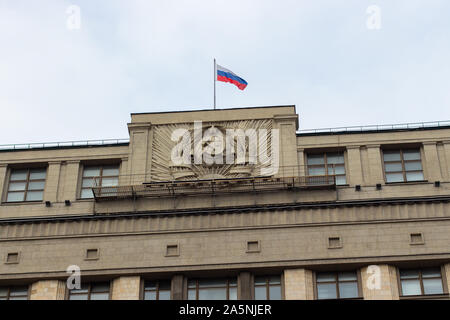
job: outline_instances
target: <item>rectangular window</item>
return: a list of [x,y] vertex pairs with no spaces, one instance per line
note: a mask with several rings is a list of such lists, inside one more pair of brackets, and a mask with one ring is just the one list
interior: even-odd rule
[[147,279],[144,283],[144,300],[171,300],[171,282],[170,280],[158,281],[147,281]]
[[0,287],[0,300],[28,300],[28,286],[10,286],[8,287]]
[[254,286],[254,294],[255,300],[281,300],[281,276],[259,276],[255,277]]
[[385,174],[387,183],[398,182],[403,182],[420,181],[424,180],[423,170],[422,167],[420,149],[406,149],[404,150],[387,150],[383,151],[383,155]]
[[346,185],[346,177],[344,156],[343,152],[335,152],[333,153],[311,154],[307,154],[307,168],[308,176],[327,176],[331,175],[336,177],[336,185]]
[[357,272],[322,272],[316,274],[316,279],[317,299],[336,299],[355,298],[359,297],[358,281]]
[[10,174],[7,197],[7,202],[39,201],[42,201],[46,178],[46,168],[29,168],[27,169],[12,169]]
[[435,268],[415,269],[400,270],[400,277],[402,297],[403,296],[430,295],[433,294],[443,294],[443,287],[442,280],[441,271],[439,267]]
[[87,198],[93,198],[92,187],[103,187],[118,186],[119,178],[119,164],[115,165],[104,165],[88,166],[84,166],[83,171],[82,183],[81,188],[81,198],[89,199]]
[[232,279],[208,279],[188,280],[188,300],[237,300],[237,282],[236,277]]
[[110,282],[97,282],[95,283],[82,283],[80,289],[71,289],[69,292],[69,300],[109,300],[110,290]]

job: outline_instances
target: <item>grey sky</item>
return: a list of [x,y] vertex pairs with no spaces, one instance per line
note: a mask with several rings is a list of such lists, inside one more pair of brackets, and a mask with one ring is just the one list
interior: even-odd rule
[[[126,125],[132,112],[174,111],[211,108],[213,100],[213,59],[250,83],[244,92],[229,84],[217,83],[218,108],[295,104],[300,117],[300,128],[312,128],[441,120],[450,120],[450,0],[309,0],[248,0],[204,1],[60,0],[0,0],[0,144],[128,137]],[[68,5],[78,5],[81,9],[81,30],[71,30],[66,27]],[[381,10],[381,30],[371,30],[366,27],[368,5],[377,5]]]

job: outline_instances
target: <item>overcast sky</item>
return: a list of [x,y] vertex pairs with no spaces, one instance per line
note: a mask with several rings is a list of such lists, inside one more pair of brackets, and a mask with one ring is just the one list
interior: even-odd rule
[[[233,71],[250,83],[242,92],[231,84],[217,83],[218,108],[296,104],[301,129],[358,125],[450,120],[450,0],[229,0],[143,1],[131,0],[0,0],[0,144],[114,138],[128,138],[127,125],[133,112],[174,111],[213,108],[213,57],[221,65]],[[69,29],[75,15],[66,11],[71,4],[80,7],[81,29]],[[366,12],[372,4],[381,10],[381,15]],[[368,29],[367,19],[372,28],[377,20],[381,29]]]

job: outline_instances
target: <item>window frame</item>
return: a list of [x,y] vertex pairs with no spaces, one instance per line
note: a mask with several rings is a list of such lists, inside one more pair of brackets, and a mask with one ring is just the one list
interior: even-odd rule
[[[10,167],[8,170],[6,187],[3,193],[3,199],[2,203],[8,204],[27,203],[40,203],[44,201],[44,195],[46,187],[47,182],[48,170],[48,165],[40,165],[36,166],[30,165],[32,166],[14,167]],[[45,179],[34,179],[30,180],[31,170],[41,169],[45,170]],[[11,181],[12,174],[16,171],[20,171],[21,170],[27,170],[27,176],[25,180],[17,180]],[[35,191],[42,192],[42,200],[26,200],[28,192],[37,192]],[[11,191],[9,190],[11,183],[16,183],[18,182],[25,183],[25,190],[19,190]],[[23,193],[24,193],[22,200],[18,201],[8,201],[8,197],[10,193]],[[30,182],[44,182],[44,187],[41,189],[29,190],[29,186]]]
[[[87,299],[85,300],[79,300],[82,301],[94,301],[92,300],[91,299],[92,289],[92,285],[94,284],[103,283],[107,283],[109,284],[108,295],[108,299],[106,300],[111,300],[112,294],[112,281],[108,280],[109,281],[95,281],[85,282],[81,283],[81,285],[86,284],[88,285]],[[84,295],[87,293],[81,293],[71,294],[72,289],[68,289],[66,285],[66,299],[64,300],[70,300],[71,295]],[[102,292],[94,292],[97,293],[106,293],[106,291]]]
[[[253,278],[253,297],[256,301],[256,288],[259,287],[265,287],[266,295],[266,299],[264,300],[271,301],[276,301],[270,299],[270,287],[280,287],[280,300],[284,300],[284,291],[283,280],[283,276],[282,274],[278,275],[279,274],[275,275],[254,275]],[[275,276],[280,277],[280,283],[278,284],[270,284],[270,278]],[[263,277],[267,279],[265,279],[265,283],[264,285],[258,284],[256,284],[256,278],[261,278]]]
[[[119,184],[120,175],[121,167],[121,162],[115,162],[111,163],[107,162],[108,163],[85,163],[80,166],[80,170],[79,189],[77,193],[78,195],[78,200],[93,200],[95,196],[89,197],[82,197],[83,190],[91,190],[95,186],[89,187],[83,187],[83,183],[85,179],[89,179],[94,180],[99,178],[99,186],[102,186],[103,178],[117,178],[117,187]],[[85,169],[91,167],[100,167],[100,176],[84,177]],[[104,167],[111,167],[116,165],[118,170],[118,175],[110,176],[103,176]]]
[[194,289],[193,288],[189,288],[189,282],[191,281],[195,281],[195,300],[191,300],[192,301],[202,301],[200,300],[199,299],[199,293],[200,289],[199,285],[199,281],[204,280],[224,280],[226,281],[226,285],[225,287],[221,286],[208,286],[207,289],[226,289],[226,300],[223,301],[233,301],[231,300],[230,299],[230,288],[236,288],[236,299],[238,299],[238,280],[236,276],[235,280],[236,284],[230,287],[230,283],[233,278],[203,278],[187,279],[187,299],[185,300],[189,300],[189,291]]
[[[167,282],[171,285],[170,286],[169,290],[163,290],[165,291],[169,291],[169,295],[170,299],[168,300],[173,300],[172,298],[172,294],[171,279],[162,279],[156,280],[146,279],[142,279],[142,284],[141,288],[142,292],[141,296],[141,300],[152,301],[154,300],[149,299],[145,299],[145,296],[146,292],[156,292],[156,297],[155,301],[159,301],[160,287],[160,283],[163,282]],[[156,289],[154,290],[146,290],[145,287],[145,282],[156,282]]]
[[[18,296],[14,296],[17,297],[26,297],[26,300],[30,300],[30,285],[11,285],[9,286],[0,286],[5,288],[7,288],[7,295],[5,296],[0,296],[1,298],[5,298],[3,301],[14,301],[14,298],[13,300],[9,299],[11,298],[11,288],[16,287],[26,286],[27,287],[27,291],[26,296],[22,295]],[[1,302],[2,300],[0,298],[0,300]]]
[[[427,267],[423,268],[419,267],[417,268],[397,268],[397,280],[399,293],[399,297],[402,299],[426,298],[430,297],[441,296],[448,296],[447,278],[446,277],[445,270],[444,266],[440,266],[436,267]],[[401,270],[419,270],[419,278],[407,279],[410,280],[419,280],[419,283],[421,291],[421,295],[404,295],[403,292],[401,274]],[[429,269],[431,268],[438,268],[440,273],[440,278],[436,277],[424,278],[427,279],[440,279],[442,287],[442,293],[429,294],[425,294],[424,291],[422,272],[425,269]]]
[[[425,174],[423,160],[422,147],[408,147],[404,148],[400,147],[401,148],[382,148],[381,151],[383,170],[384,180],[386,184],[405,183],[414,183],[427,181],[425,178]],[[420,160],[404,160],[403,153],[406,151],[418,151],[420,156]],[[385,161],[384,157],[385,153],[394,152],[398,151],[400,155],[400,160],[392,161]],[[423,180],[418,180],[408,181],[405,173],[417,173],[422,172]],[[400,174],[401,172],[404,181],[397,181],[387,182],[387,174]],[[407,171],[405,167],[405,163],[418,163],[418,161],[421,165],[422,170],[413,170]],[[396,171],[386,172],[386,164],[401,164],[402,171]]]
[[[309,174],[309,168],[325,168],[325,175],[315,175],[318,176],[325,176],[323,177],[334,176],[336,183],[337,177],[345,177],[345,183],[341,184],[335,184],[338,186],[344,186],[348,185],[347,168],[346,154],[345,150],[337,150],[333,151],[313,151],[311,152],[305,151],[305,155],[306,173],[307,177],[316,177]],[[345,173],[343,174],[329,173],[328,166],[332,166],[335,173],[336,164],[328,164],[328,154],[337,154],[342,155],[343,159],[343,163],[337,166],[343,166]],[[324,160],[324,164],[308,165],[308,156],[312,156],[314,155],[322,155]]]
[[[363,299],[362,292],[361,280],[360,269],[356,270],[352,270],[330,271],[315,271],[313,279],[314,283],[314,296],[315,300],[359,300]],[[319,299],[318,288],[317,283],[335,284],[336,292],[336,299]],[[345,298],[340,298],[339,289],[339,282],[346,283],[352,283],[356,282],[356,285],[358,293],[357,297]],[[333,273],[335,281],[331,281],[317,282],[317,273]],[[338,274],[343,272],[354,272],[356,275],[356,280],[350,280],[338,281]]]

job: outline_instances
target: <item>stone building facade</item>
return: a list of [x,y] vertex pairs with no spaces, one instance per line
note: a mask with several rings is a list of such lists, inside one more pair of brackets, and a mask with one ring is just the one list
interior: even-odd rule
[[[299,132],[298,117],[294,106],[179,112],[132,114],[128,125],[129,141],[85,144],[81,143],[1,147],[0,157],[0,299],[253,299],[448,299],[450,274],[450,126],[431,126],[312,132]],[[171,153],[178,142],[172,135],[178,129],[186,129],[191,137],[198,122],[202,134],[212,127],[223,133],[230,129],[253,130],[266,133],[268,145],[280,142],[268,155],[278,154],[277,172],[263,174],[270,165],[269,161],[206,164],[202,163],[180,164],[173,161]],[[81,288],[69,289],[66,284],[69,277],[74,276],[68,269],[79,268]],[[243,148],[248,151],[253,147],[248,136]],[[257,156],[262,157],[258,141]],[[202,147],[209,144],[200,139]],[[195,148],[195,141],[188,148]]]

